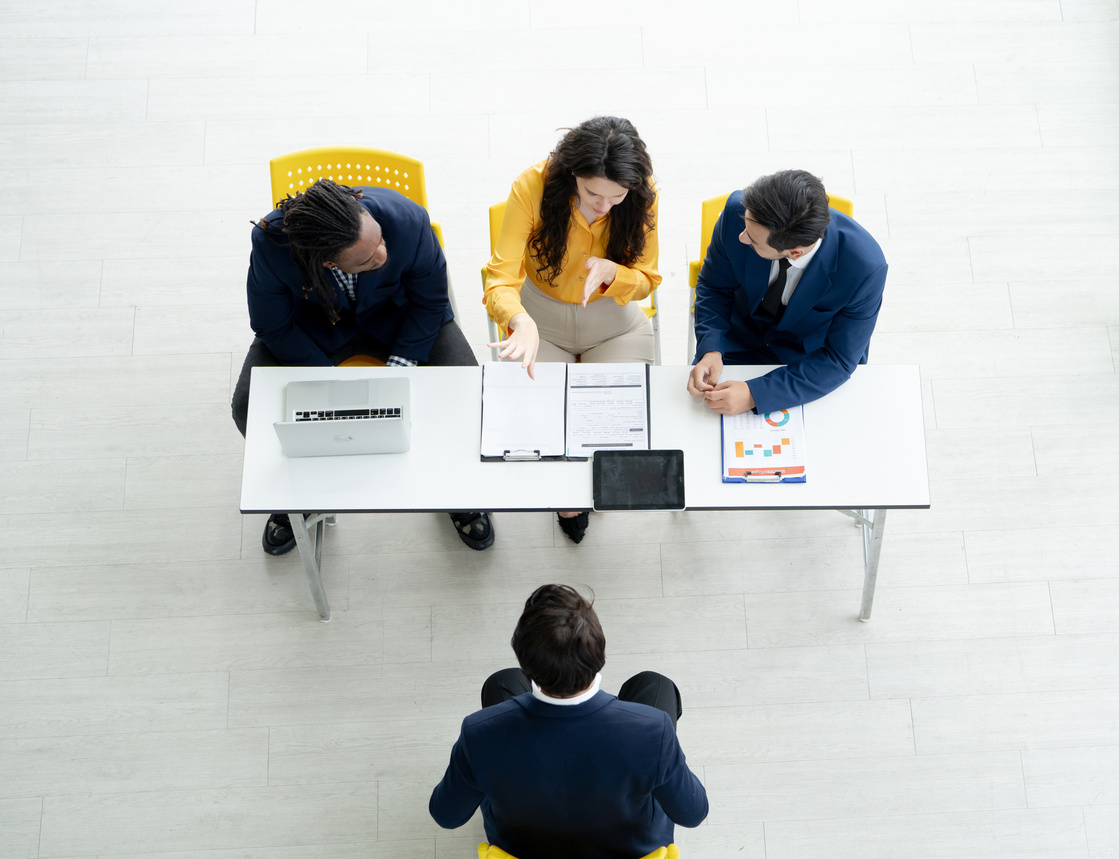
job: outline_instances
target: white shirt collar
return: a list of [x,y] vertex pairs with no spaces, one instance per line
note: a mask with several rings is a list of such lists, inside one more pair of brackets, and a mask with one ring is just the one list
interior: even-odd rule
[[536,683],[532,680],[532,693],[535,698],[546,703],[563,706],[577,705],[586,701],[593,697],[599,691],[601,682],[601,674],[597,673],[589,689],[579,695],[569,698],[557,698],[546,695]]
[[816,241],[810,250],[794,261],[790,259],[790,266],[802,270],[804,270],[819,248],[822,242],[822,238]]

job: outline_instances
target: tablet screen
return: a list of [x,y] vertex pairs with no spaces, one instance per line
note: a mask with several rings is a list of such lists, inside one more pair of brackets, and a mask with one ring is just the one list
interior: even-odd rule
[[595,510],[681,510],[685,508],[683,450],[627,450],[623,451],[596,451],[593,458],[593,497]]

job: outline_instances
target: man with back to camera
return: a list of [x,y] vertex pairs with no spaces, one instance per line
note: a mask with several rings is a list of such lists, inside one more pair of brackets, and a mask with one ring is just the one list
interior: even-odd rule
[[[249,349],[232,398],[233,418],[241,434],[245,434],[252,366],[336,366],[356,354],[369,354],[389,366],[476,366],[478,362],[454,319],[449,299],[446,263],[425,209],[391,189],[370,187],[351,188],[323,179],[281,202],[278,208],[254,225],[247,288],[250,321],[256,336]],[[461,540],[473,549],[487,549],[495,540],[488,514],[477,512],[450,513]],[[287,514],[273,513],[262,535],[263,550],[275,556],[288,552],[297,544]]]
[[705,789],[688,767],[674,729],[682,710],[679,692],[671,680],[654,672],[643,672],[627,680],[616,697],[600,691],[600,673],[605,663],[605,637],[591,603],[569,586],[552,584],[540,587],[529,597],[510,641],[521,668],[501,670],[488,678],[482,689],[482,709],[464,720],[446,772],[430,798],[429,811],[440,827],[455,828],[466,824],[480,805],[488,841],[519,859],[640,857],[673,842],[675,824],[698,827],[709,811]]
[[[803,170],[787,170],[759,178],[745,190],[732,192],[714,230],[696,288],[695,321],[697,348],[687,386],[689,394],[702,398],[715,413],[733,415],[752,410],[760,414],[809,402],[827,394],[849,379],[857,364],[865,363],[885,284],[887,265],[878,243],[852,219],[831,209],[821,180]],[[777,364],[787,365],[748,382],[719,382],[724,365]]]

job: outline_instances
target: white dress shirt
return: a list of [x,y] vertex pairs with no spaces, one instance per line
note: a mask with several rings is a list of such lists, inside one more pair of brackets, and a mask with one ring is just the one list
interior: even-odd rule
[[[786,277],[786,283],[781,300],[782,305],[787,306],[792,295],[805,269],[819,248],[822,242],[822,238],[816,241],[809,251],[796,260],[790,260],[790,265]],[[779,260],[773,260],[771,264],[771,271],[767,284],[772,284],[779,274]]]

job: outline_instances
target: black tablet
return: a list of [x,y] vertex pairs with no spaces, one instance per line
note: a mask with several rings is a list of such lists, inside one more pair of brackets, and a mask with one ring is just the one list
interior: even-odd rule
[[598,511],[621,510],[685,510],[683,450],[628,450],[608,451],[598,450],[593,455],[593,508]]

